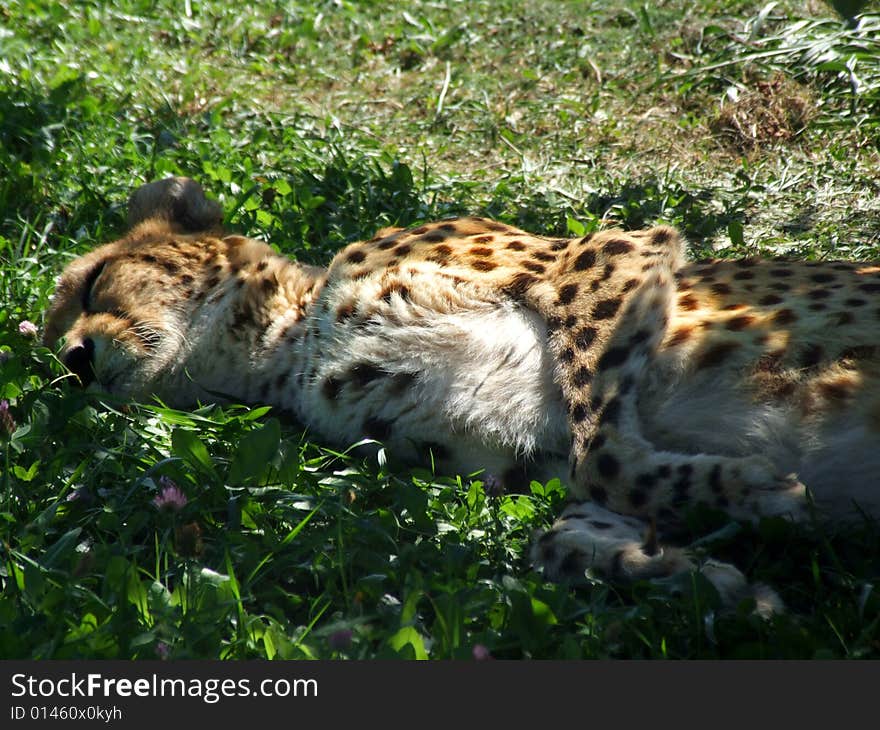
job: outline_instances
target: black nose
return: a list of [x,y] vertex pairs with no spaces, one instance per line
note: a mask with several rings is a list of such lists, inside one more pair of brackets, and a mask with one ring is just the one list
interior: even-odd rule
[[85,338],[82,343],[70,349],[64,357],[64,363],[79,379],[83,387],[88,386],[95,378],[92,365],[94,354],[94,341],[90,338]]

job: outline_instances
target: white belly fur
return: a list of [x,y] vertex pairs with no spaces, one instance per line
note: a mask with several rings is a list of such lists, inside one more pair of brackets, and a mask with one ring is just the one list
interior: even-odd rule
[[[417,318],[402,303],[394,317],[360,333],[323,342],[317,380],[342,373],[361,362],[377,363],[390,372],[418,372],[418,378],[408,392],[391,397],[381,388],[368,389],[350,401],[329,409],[314,389],[303,392],[304,420],[317,430],[351,444],[363,436],[361,425],[366,413],[387,419],[395,425],[386,447],[405,462],[418,459],[413,447],[435,442],[448,447],[451,455],[443,469],[464,474],[480,471],[499,474],[517,460],[552,456],[540,473],[542,480],[556,476],[566,482],[570,433],[542,318],[529,310],[507,304],[487,303],[462,312],[420,312]],[[732,456],[763,455],[777,465],[780,474],[796,473],[811,492],[822,514],[836,520],[857,516],[856,502],[863,511],[880,517],[880,455],[875,436],[850,413],[807,425],[790,406],[755,403],[733,373],[717,368],[700,373],[674,374],[657,370],[641,384],[640,410],[645,436],[656,448],[687,453],[709,453]]]

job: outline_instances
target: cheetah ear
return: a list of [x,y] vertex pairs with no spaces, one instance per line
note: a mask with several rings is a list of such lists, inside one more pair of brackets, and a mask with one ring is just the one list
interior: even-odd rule
[[215,201],[207,198],[201,185],[192,179],[185,177],[172,177],[142,185],[130,197],[128,203],[128,223],[132,228],[141,222],[152,219],[164,220],[186,232],[208,231],[219,228],[223,218],[222,207]]

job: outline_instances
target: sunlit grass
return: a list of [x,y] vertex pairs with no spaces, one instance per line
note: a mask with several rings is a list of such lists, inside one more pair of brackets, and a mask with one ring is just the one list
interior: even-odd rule
[[[798,529],[777,520],[718,534],[708,549],[780,590],[791,612],[767,623],[742,610],[719,614],[711,587],[698,580],[678,596],[652,585],[614,586],[597,579],[576,587],[549,585],[527,563],[532,531],[548,526],[566,496],[557,484],[533,484],[528,495],[487,497],[480,475],[401,471],[331,450],[279,413],[241,406],[175,411],[156,403],[119,403],[73,387],[57,360],[20,323],[41,323],[55,276],[72,257],[123,230],[126,197],[139,183],[174,173],[194,176],[222,203],[229,227],[264,238],[296,258],[324,264],[340,246],[384,227],[462,213],[489,214],[540,233],[575,234],[602,226],[672,223],[687,233],[693,255],[786,252],[811,257],[876,257],[880,239],[873,16],[848,29],[831,14],[800,20],[801,3],[780,3],[763,16],[761,3],[474,2],[465,4],[340,2],[231,4],[215,0],[188,3],[121,0],[109,3],[10,2],[0,10],[4,52],[0,67],[0,405],[0,657],[242,658],[373,657],[470,658],[487,650],[497,657],[752,657],[877,656],[877,533],[872,523],[839,535]],[[746,96],[778,74],[818,106],[791,135],[736,149],[718,129],[733,87]],[[689,536],[696,539],[727,523],[720,515],[695,514]],[[156,498],[173,485],[185,497],[157,507]],[[821,47],[850,71],[804,54]]]

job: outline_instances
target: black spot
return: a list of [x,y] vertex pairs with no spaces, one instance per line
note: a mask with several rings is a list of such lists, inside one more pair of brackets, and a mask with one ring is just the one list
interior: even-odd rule
[[869,293],[875,293],[880,292],[880,283],[868,283],[862,284],[858,287],[863,291]]
[[658,228],[651,231],[652,244],[655,246],[667,245],[672,237],[672,232],[666,228]]
[[439,263],[441,263],[449,258],[453,252],[451,247],[446,244],[437,244],[432,250],[432,258]]
[[653,489],[656,485],[659,479],[658,475],[653,473],[644,473],[636,476],[636,485],[645,489]]
[[558,304],[566,305],[572,302],[577,294],[578,290],[578,284],[574,283],[570,284],[566,284],[559,289],[558,296]]
[[451,452],[445,445],[434,442],[423,442],[423,449],[430,452],[436,460],[443,460],[447,459],[451,456]]
[[596,255],[595,251],[591,249],[586,249],[574,260],[573,268],[578,271],[583,271],[590,268],[596,264]]
[[728,284],[724,283],[715,283],[710,287],[712,292],[718,295],[728,295],[732,292],[732,288]]
[[322,395],[329,400],[335,400],[340,392],[343,383],[338,379],[333,377],[328,377],[322,384],[321,389]]
[[601,487],[597,486],[590,487],[589,493],[592,501],[600,505],[604,505],[607,501],[607,491]]
[[613,524],[601,521],[595,520],[588,520],[588,524],[593,527],[597,529],[604,530],[612,528]]
[[521,264],[524,268],[535,273],[541,274],[545,273],[546,270],[544,265],[540,263],[532,261],[526,261]]
[[362,387],[379,378],[387,376],[388,372],[377,367],[373,364],[364,362],[355,365],[348,371],[348,376],[357,386]]
[[822,361],[824,354],[824,349],[819,344],[813,344],[806,347],[801,354],[800,363],[802,367],[807,368],[813,367],[817,365]]
[[739,315],[741,316],[734,317],[727,321],[725,326],[728,330],[735,331],[739,331],[749,326],[755,322],[755,318],[750,315]]
[[559,568],[561,573],[566,576],[572,577],[580,573],[585,562],[585,556],[583,552],[575,549],[569,552],[560,563]]
[[363,424],[363,431],[366,437],[380,441],[388,438],[391,435],[392,425],[389,421],[375,417],[368,417]]
[[696,361],[696,368],[699,369],[715,366],[723,363],[732,352],[739,348],[739,344],[734,342],[720,342],[710,347],[700,354]]
[[622,303],[620,299],[605,299],[597,302],[594,306],[592,312],[592,316],[596,319],[607,319],[613,317],[617,312]]
[[350,263],[359,263],[363,262],[366,258],[366,254],[360,250],[354,250],[347,253],[346,260]]
[[578,403],[574,405],[571,411],[571,418],[575,423],[579,423],[583,422],[586,418],[588,414],[586,406],[582,403]]
[[[568,329],[573,328],[577,323],[577,317],[572,314],[567,316],[564,322],[564,326]],[[548,327],[549,325],[549,318],[548,320]]]
[[631,505],[636,508],[644,506],[647,502],[647,496],[644,491],[637,489],[632,489],[629,493],[629,500]]
[[845,300],[844,304],[851,307],[859,307],[863,306],[867,304],[866,300],[858,298],[849,298]]
[[522,463],[517,463],[504,471],[501,476],[501,484],[505,493],[512,494],[525,494],[529,492],[530,480],[526,466]]
[[384,287],[379,293],[379,299],[389,304],[394,294],[399,295],[402,299],[407,300],[409,296],[409,288],[399,282],[392,282]]
[[394,395],[401,395],[411,387],[417,378],[417,373],[411,372],[397,372],[390,376],[389,394]]
[[672,485],[675,495],[672,503],[676,506],[681,506],[687,502],[687,494],[690,488],[693,468],[690,464],[684,464],[679,466],[677,470],[678,478]]
[[584,387],[592,380],[592,374],[587,367],[581,366],[575,373],[573,380],[574,385],[577,387]]
[[349,302],[342,305],[337,309],[336,318],[337,323],[341,323],[352,317],[356,312],[356,304],[353,302]]
[[607,404],[602,412],[600,422],[604,424],[616,425],[619,418],[621,405],[618,397],[613,397]]
[[603,251],[609,255],[619,255],[627,253],[633,250],[633,245],[628,241],[621,239],[612,239],[603,245]]
[[834,274],[826,273],[817,273],[810,276],[811,280],[818,283],[827,283],[833,281],[835,278]]
[[597,334],[596,328],[588,326],[580,329],[575,336],[574,345],[580,350],[586,350],[593,342]]
[[769,274],[774,277],[783,278],[791,277],[793,274],[792,270],[787,268],[774,268],[769,271]]
[[607,452],[603,452],[598,455],[596,467],[601,476],[607,479],[614,479],[619,475],[621,467],[620,462],[612,455]]
[[699,307],[699,300],[691,294],[687,294],[680,297],[678,303],[681,308],[687,311],[693,311]]
[[629,355],[629,349],[619,346],[610,348],[602,354],[598,362],[598,368],[603,370],[619,366],[625,362]]
[[770,294],[765,296],[760,299],[758,303],[763,306],[770,306],[781,303],[783,301],[782,297],[774,294]]
[[516,300],[523,300],[528,289],[538,281],[534,275],[523,272],[518,272],[504,288],[504,291],[511,297]]
[[723,492],[723,486],[721,476],[721,464],[717,464],[712,467],[708,477],[708,483],[712,493],[719,494]]

